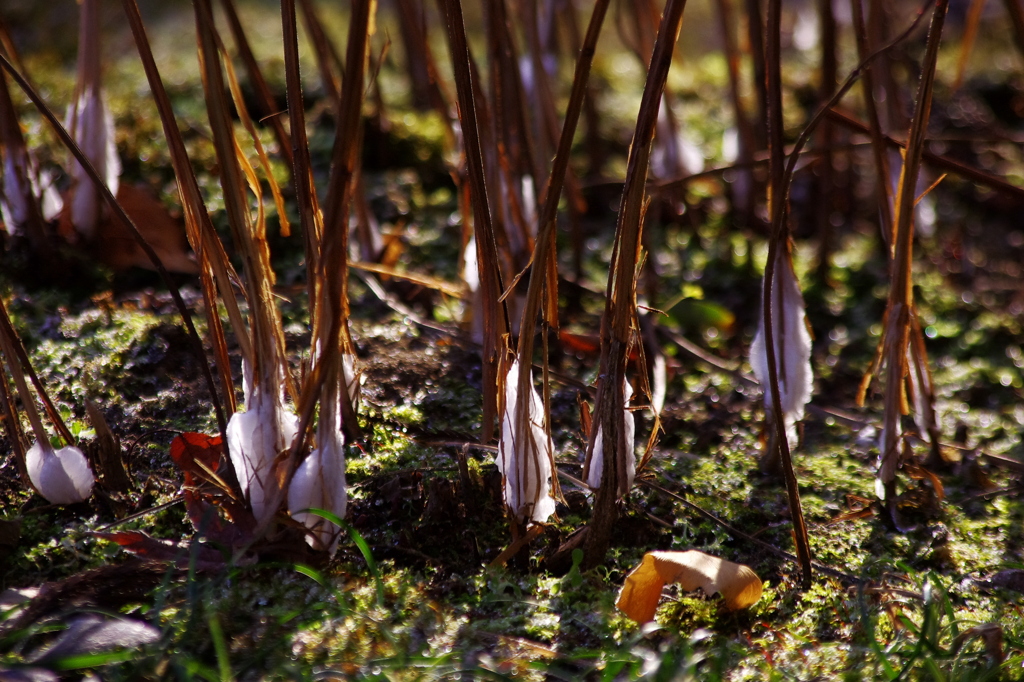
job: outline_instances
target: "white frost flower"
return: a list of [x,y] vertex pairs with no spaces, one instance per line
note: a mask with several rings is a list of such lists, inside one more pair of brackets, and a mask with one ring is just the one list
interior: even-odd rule
[[551,451],[549,441],[544,429],[544,418],[543,405],[537,392],[532,386],[532,373],[527,419],[521,419],[517,407],[519,364],[517,360],[511,364],[505,379],[505,405],[503,413],[499,446],[496,463],[504,478],[504,500],[519,520],[528,519],[537,523],[543,523],[555,512],[555,501],[551,496]]
[[[795,446],[797,440],[796,425],[804,416],[804,407],[810,400],[813,383],[813,375],[810,362],[811,348],[811,339],[806,320],[804,301],[794,272],[790,253],[780,249],[776,262],[771,307],[773,337],[782,413],[790,446]],[[762,308],[761,322],[750,350],[750,362],[754,373],[763,390],[766,409],[770,416],[775,413],[769,382],[768,362],[765,345],[763,312]]]
[[[73,133],[77,144],[95,168],[112,194],[117,195],[121,167],[116,147],[112,115],[105,103],[98,84],[86,88],[69,113],[69,128]],[[102,215],[104,203],[100,196],[100,191],[89,177],[82,166],[75,161],[71,166],[71,174],[75,182],[74,196],[71,200],[71,220],[77,231],[87,239],[93,238]]]
[[[298,416],[285,404],[282,389],[268,390],[262,387],[254,387],[246,391],[246,412],[235,412],[228,423],[227,432],[229,455],[243,493],[249,501],[257,523],[261,524],[277,511],[272,505],[279,491],[277,478],[273,471],[273,465],[279,453],[291,446],[298,430]],[[247,378],[251,376],[251,372],[244,366],[243,373]]]
[[90,497],[94,483],[94,475],[82,451],[75,447],[69,446],[55,450],[47,443],[36,441],[26,454],[26,466],[30,480],[43,497],[53,504],[71,504],[81,502]]
[[[9,150],[3,161],[3,190],[0,194],[0,213],[9,233],[13,235],[23,234],[23,226],[28,222],[30,210],[27,202],[38,200],[41,214],[45,221],[52,221],[58,216],[64,206],[53,182],[52,172],[39,169],[38,164],[31,155],[15,154]],[[22,178],[27,178],[29,187],[25,187]]]
[[[294,518],[312,530],[312,534],[307,536],[307,541],[311,546],[325,548],[332,554],[336,551],[341,530],[336,524],[316,515],[302,511],[311,508],[317,508],[329,511],[340,518],[344,518],[347,510],[347,487],[345,471],[344,436],[341,429],[341,410],[339,401],[335,399],[327,406],[322,404],[317,434],[318,447],[311,452],[297,469],[289,485],[288,496],[289,511]],[[350,400],[354,400],[359,389],[355,376],[355,358],[350,354],[344,354],[342,360]]]
[[[624,419],[626,446],[626,458],[627,490],[631,488],[635,477],[636,459],[634,450],[635,446],[635,419],[628,406],[633,393],[633,389],[628,381],[624,379]],[[604,468],[603,455],[603,427],[598,426],[594,443],[587,483],[593,490],[600,487]]]

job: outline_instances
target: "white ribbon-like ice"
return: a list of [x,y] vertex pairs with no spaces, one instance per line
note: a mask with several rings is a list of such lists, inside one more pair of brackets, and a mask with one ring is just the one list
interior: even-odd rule
[[551,451],[549,441],[544,429],[544,416],[543,405],[537,392],[532,386],[532,371],[527,420],[520,419],[517,405],[519,365],[517,361],[512,363],[505,378],[505,401],[496,463],[504,478],[504,500],[519,520],[528,520],[543,524],[555,511],[555,501],[551,495]]
[[235,413],[229,421],[226,432],[230,458],[242,490],[249,502],[257,523],[262,523],[277,511],[273,504],[279,490],[277,477],[273,473],[273,464],[279,453],[291,446],[298,430],[298,416],[284,403],[283,390],[252,386],[250,369],[243,365],[246,411]]
[[72,504],[84,501],[90,497],[94,483],[94,475],[82,451],[75,447],[69,446],[55,450],[47,443],[36,441],[26,454],[26,466],[31,482],[43,497],[53,504]]
[[[811,338],[807,326],[804,302],[792,264],[791,256],[783,248],[778,254],[774,275],[771,309],[773,338],[781,405],[788,440],[791,447],[795,446],[797,440],[796,423],[803,418],[805,405],[810,401],[813,384],[813,375],[810,361],[811,351]],[[766,409],[771,415],[775,413],[769,382],[768,362],[765,344],[763,311],[760,324],[750,350],[750,362],[754,373],[763,390]]]
[[[628,380],[624,380],[624,419],[626,446],[626,460],[627,490],[631,488],[635,477],[636,464],[635,451],[635,419],[628,407],[631,398],[633,394],[633,390]],[[603,428],[599,425],[595,437],[593,451],[587,479],[587,484],[594,490],[600,487],[604,469],[603,454]]]

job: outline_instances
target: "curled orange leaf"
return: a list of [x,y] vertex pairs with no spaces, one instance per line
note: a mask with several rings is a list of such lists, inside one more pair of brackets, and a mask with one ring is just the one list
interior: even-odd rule
[[749,607],[758,601],[762,593],[762,582],[751,568],[694,550],[680,552],[676,551],[658,551],[646,553],[640,565],[627,576],[617,602],[618,608],[639,624],[653,620],[663,586],[667,583],[677,582],[686,592],[700,588],[707,594],[721,593],[729,610],[737,610]]

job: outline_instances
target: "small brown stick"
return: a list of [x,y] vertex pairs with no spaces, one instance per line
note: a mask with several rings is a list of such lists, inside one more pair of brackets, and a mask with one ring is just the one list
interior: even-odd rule
[[[922,160],[937,169],[950,172],[1018,200],[1024,200],[1024,188],[1014,185],[999,177],[979,169],[968,166],[957,160],[931,152],[926,149],[922,151]],[[847,127],[869,135],[870,131],[868,126],[848,113],[838,109],[830,108],[825,114]],[[882,139],[890,147],[898,149],[906,149],[907,142],[899,140],[885,134]]]
[[456,83],[459,113],[462,129],[472,202],[473,222],[480,274],[480,289],[483,301],[483,409],[482,440],[489,441],[493,433],[495,417],[499,414],[499,390],[503,377],[499,377],[499,365],[510,329],[507,307],[499,298],[503,289],[499,267],[499,256],[488,198],[488,194],[474,88],[473,64],[467,40],[461,0],[441,0],[446,22],[449,47]]
[[878,476],[886,490],[886,501],[891,511],[895,496],[895,474],[901,457],[899,419],[906,410],[905,380],[908,370],[907,351],[914,315],[912,280],[913,216],[917,176],[920,169],[931,106],[938,53],[948,0],[936,0],[931,22],[915,112],[912,120],[895,209],[895,252],[893,257],[891,283],[886,312],[887,319],[882,341],[886,366],[885,389],[885,403],[880,463]]
[[1004,4],[1011,19],[1014,29],[1014,38],[1021,53],[1024,57],[1024,3],[1020,0],[1004,0]]
[[317,257],[323,229],[315,187],[312,177],[312,167],[305,124],[305,116],[299,60],[298,39],[295,0],[282,0],[281,5],[287,100],[291,134],[289,146],[292,151],[293,176],[306,256],[307,294],[310,307],[311,326],[315,334],[320,320],[315,304],[319,299],[316,271]]
[[[874,69],[868,66],[862,74],[863,98],[866,114],[868,118],[872,149],[878,181],[878,190],[881,207],[881,230],[887,249],[891,244],[892,238],[891,191],[890,176],[885,144],[874,96],[875,90]],[[862,63],[867,61],[869,50],[867,32],[862,4],[862,0],[850,0],[852,8],[853,28],[857,44],[858,56]]]
[[[531,381],[534,349],[534,333],[538,315],[541,311],[546,288],[548,295],[546,299],[557,298],[557,277],[551,277],[556,257],[554,240],[558,202],[568,166],[572,142],[580,115],[598,39],[610,0],[597,0],[576,66],[570,99],[552,169],[544,195],[528,288],[520,329],[518,348],[519,367],[516,414],[524,422],[529,419],[529,402],[534,389]],[[524,435],[529,453],[537,454],[536,444],[532,443],[532,431],[526,423],[515,426],[516,433]],[[545,414],[550,415],[549,402],[547,354],[545,351],[543,362],[545,390]],[[547,322],[557,325],[557,319],[550,319],[552,310],[545,310],[544,317]],[[545,434],[550,443],[550,418],[545,418]],[[560,496],[556,477],[552,482],[556,498]],[[520,474],[520,482],[527,480],[525,475]]]
[[[740,65],[741,55],[734,33],[735,21],[731,0],[718,0],[718,9],[725,54],[729,75],[729,92],[734,115],[734,120],[739,140],[738,159],[741,164],[750,162],[756,146],[756,134],[743,107],[741,95]],[[744,198],[746,203],[738,208],[746,221],[754,215],[755,205],[755,191],[749,191]],[[753,169],[744,170],[752,189],[754,177]]]
[[762,124],[753,128],[758,138],[758,149],[765,149],[768,137],[766,127],[768,120],[767,70],[765,64],[765,25],[761,10],[761,0],[745,0],[747,15],[748,36],[753,67],[753,86],[758,106],[756,121]]
[[635,340],[636,304],[635,300],[647,177],[653,140],[660,106],[674,50],[680,31],[685,0],[667,0],[648,72],[629,155],[625,183],[620,205],[606,294],[606,305],[601,324],[601,353],[593,435],[588,441],[587,460],[591,459],[599,424],[603,439],[603,469],[586,540],[584,566],[590,568],[600,563],[606,554],[613,524],[617,514],[616,501],[627,491],[624,386],[628,351]]
[[[25,441],[21,422],[16,409],[13,396],[5,373],[0,367],[0,417],[4,423],[7,435],[21,479],[25,485],[30,486],[31,482],[27,472],[25,456]],[[4,304],[0,298],[0,305]]]
[[168,97],[158,70],[135,0],[124,0],[123,5],[160,117],[171,158],[184,215],[187,236],[200,264],[200,274],[209,334],[226,406],[226,419],[236,411],[233,381],[224,332],[218,311],[217,294],[218,287],[240,348],[247,354],[250,342],[234,292],[232,281],[238,279],[212,224],[204,202]]
[[[804,562],[798,557],[755,537],[737,529],[718,517],[686,499],[681,495],[670,490],[649,480],[641,479],[640,483],[671,498],[705,519],[721,527],[732,536],[755,545],[802,567]],[[857,577],[834,568],[813,559],[811,564],[821,573],[858,585],[869,584],[867,580]]]
[[769,175],[769,212],[772,228],[768,257],[764,277],[762,309],[765,346],[772,404],[778,407],[772,412],[778,450],[786,484],[797,552],[802,568],[802,582],[805,589],[811,586],[811,556],[808,536],[786,432],[779,383],[779,371],[772,321],[772,292],[778,255],[786,247],[789,232],[785,220],[785,205],[783,131],[781,76],[781,0],[768,0],[765,56],[768,90]]
[[341,87],[335,75],[335,68],[339,73],[344,71],[341,59],[333,43],[328,37],[318,16],[312,0],[299,0],[299,5],[303,15],[310,41],[317,56],[317,63],[320,70],[322,83],[328,101],[333,108],[341,98]]
[[290,168],[294,165],[293,151],[290,139],[282,122],[281,112],[277,111],[273,94],[270,89],[255,57],[238,16],[233,0],[221,0],[235,44],[255,91],[259,98],[259,103],[262,108],[261,116],[268,120],[276,137],[280,151]]

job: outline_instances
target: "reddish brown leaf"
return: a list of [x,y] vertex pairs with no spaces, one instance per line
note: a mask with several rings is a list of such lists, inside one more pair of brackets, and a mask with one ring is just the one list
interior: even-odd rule
[[170,454],[172,459],[184,473],[186,487],[196,485],[196,478],[200,481],[210,480],[207,471],[216,472],[223,452],[222,438],[218,436],[209,436],[205,434],[190,432],[186,432],[176,437],[171,443]]
[[[121,531],[112,533],[92,533],[96,537],[114,542],[129,552],[139,557],[154,561],[172,563],[183,567],[190,564],[192,549],[188,546],[153,538],[142,531]],[[196,550],[195,565],[198,570],[216,570],[225,567],[225,559],[221,552],[208,547],[200,547]]]
[[[195,528],[202,531],[206,537],[221,542],[227,542],[239,534],[250,532],[253,526],[253,518],[246,506],[231,496],[230,489],[218,475],[222,461],[223,447],[222,437],[190,432],[181,434],[172,441],[170,451],[171,458],[183,472],[184,480],[183,491],[187,512]],[[216,510],[224,511],[231,523],[226,523]]]
[[[156,253],[168,271],[189,274],[198,274],[198,265],[188,248],[183,225],[172,217],[163,203],[147,190],[128,184],[120,184],[115,198]],[[95,238],[89,246],[99,259],[114,270],[122,270],[134,267],[153,269],[152,263],[140,246],[128,227],[116,217],[107,215],[98,223]],[[69,211],[66,207],[59,218],[59,232],[66,237],[74,233]],[[66,199],[65,207],[71,205]]]

